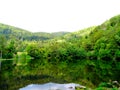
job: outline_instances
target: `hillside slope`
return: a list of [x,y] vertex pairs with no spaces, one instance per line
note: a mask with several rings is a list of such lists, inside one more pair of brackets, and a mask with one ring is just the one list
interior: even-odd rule
[[40,40],[47,40],[62,36],[70,32],[59,32],[53,33],[39,32],[33,33],[26,30],[23,30],[23,29],[8,25],[7,25],[0,23],[0,35],[5,35],[7,39],[10,39],[15,38],[21,40],[19,39],[25,40],[29,40],[30,41],[35,40],[39,41]]

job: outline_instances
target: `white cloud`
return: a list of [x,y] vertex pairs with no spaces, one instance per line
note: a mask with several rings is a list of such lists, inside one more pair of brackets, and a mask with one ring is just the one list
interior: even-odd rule
[[100,24],[111,17],[120,13],[119,11],[120,9],[120,0],[0,0],[0,22],[3,23],[22,28],[33,31],[33,32],[40,31],[50,32],[57,31],[73,31],[77,30],[94,25],[96,25]]

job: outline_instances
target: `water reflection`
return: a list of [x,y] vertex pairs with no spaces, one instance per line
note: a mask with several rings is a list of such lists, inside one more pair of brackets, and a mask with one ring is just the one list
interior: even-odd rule
[[45,84],[31,84],[25,87],[18,89],[21,90],[75,90],[76,87],[80,88],[84,88],[86,87],[79,84],[71,83],[65,84],[51,83],[47,83]]

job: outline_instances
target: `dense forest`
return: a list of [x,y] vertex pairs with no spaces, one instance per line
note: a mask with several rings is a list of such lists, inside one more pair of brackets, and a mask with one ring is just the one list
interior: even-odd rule
[[40,32],[36,32],[32,33],[34,32],[30,32],[26,30],[25,30],[15,27],[3,24],[0,24],[0,35],[4,35],[6,38],[7,39],[12,39],[17,38],[15,39],[21,40],[34,41],[35,40],[36,41],[40,41],[52,39],[58,37],[60,37],[64,35],[70,33],[68,32],[56,32],[52,33]]
[[[69,33],[69,32],[43,33],[45,32],[34,33],[14,27],[8,25],[0,24],[0,56],[1,60],[0,81],[0,89],[3,90],[16,90],[29,84],[33,83],[37,83],[56,82],[60,83],[73,82],[81,84],[89,88],[91,88],[97,90],[108,90],[107,88],[111,88],[110,90],[118,90],[120,80],[119,75],[120,77],[120,15],[117,15],[106,21],[102,24],[98,26],[94,26],[80,30],[76,32]],[[117,85],[113,85],[112,81],[117,81]]]

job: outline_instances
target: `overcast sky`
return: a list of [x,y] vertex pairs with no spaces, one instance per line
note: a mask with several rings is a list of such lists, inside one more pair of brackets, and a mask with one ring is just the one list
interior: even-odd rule
[[102,23],[108,19],[116,15],[120,14],[120,0],[0,0],[0,23],[2,23],[14,26],[21,28],[26,29],[33,32],[48,32],[67,31],[75,31],[91,26],[98,25]]

